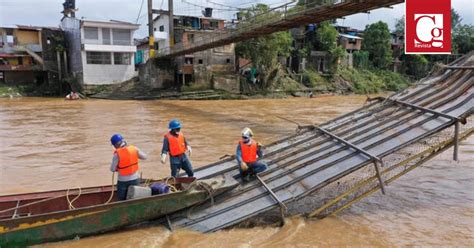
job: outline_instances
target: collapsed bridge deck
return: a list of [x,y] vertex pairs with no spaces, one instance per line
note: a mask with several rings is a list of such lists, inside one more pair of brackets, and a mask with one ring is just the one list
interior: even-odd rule
[[[270,168],[259,175],[265,186],[258,180],[253,181],[215,198],[213,205],[209,204],[196,207],[189,211],[180,212],[173,215],[170,220],[174,227],[183,227],[202,232],[211,232],[237,224],[252,217],[300,199],[323,188],[333,182],[362,168],[373,167],[378,175],[378,187],[382,186],[385,179],[380,175],[379,170],[388,156],[423,139],[453,127],[455,132],[454,146],[456,150],[460,123],[464,123],[474,110],[474,83],[472,67],[474,63],[474,52],[452,63],[451,67],[447,67],[416,85],[389,97],[374,99],[369,105],[318,126],[308,126],[292,136],[275,142],[265,147],[266,154],[261,160],[267,163]],[[195,175],[199,178],[208,178],[224,174],[230,178],[239,173],[234,158],[229,158],[195,170]],[[460,65],[463,69],[455,68]]]

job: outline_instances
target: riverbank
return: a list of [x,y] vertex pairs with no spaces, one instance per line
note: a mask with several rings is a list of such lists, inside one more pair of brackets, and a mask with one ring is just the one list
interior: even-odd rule
[[[162,99],[185,100],[224,100],[247,99],[276,99],[298,97],[312,97],[320,95],[341,95],[386,93],[400,90],[409,86],[413,82],[404,75],[388,71],[360,69],[340,67],[336,73],[324,75],[312,70],[307,70],[297,74],[282,70],[278,70],[273,77],[265,82],[250,83],[245,77],[241,77],[234,88],[239,88],[240,92],[231,92],[220,89],[214,89],[212,81],[205,85],[192,83],[176,89],[158,89],[147,86],[137,79],[132,79],[118,84],[110,85],[88,86],[84,92],[88,97],[96,99],[123,100],[153,100]],[[26,96],[44,96],[51,97],[52,93],[48,89],[47,85],[38,86],[34,85],[9,86],[0,84],[0,97],[7,98]]]
[[7,98],[22,97],[24,93],[22,92],[24,91],[22,88],[14,86],[8,86],[0,84],[0,98]]
[[200,85],[192,84],[183,86],[180,90],[172,89],[157,89],[151,88],[136,80],[130,80],[123,83],[109,86],[99,86],[90,91],[89,97],[97,99],[124,100],[151,100],[164,99],[187,100],[218,100],[249,99],[267,99],[299,97],[311,97],[319,95],[341,95],[386,93],[400,90],[409,86],[413,82],[408,78],[401,74],[389,71],[360,69],[340,67],[335,74],[327,75],[323,75],[312,70],[305,70],[304,72],[297,74],[279,71],[275,77],[265,83],[261,82],[251,83],[247,81],[245,77],[241,77],[239,83],[240,93],[231,92],[214,89],[211,83],[204,85]]

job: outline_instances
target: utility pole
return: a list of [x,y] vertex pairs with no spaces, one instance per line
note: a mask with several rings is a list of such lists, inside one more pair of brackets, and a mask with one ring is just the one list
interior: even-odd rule
[[147,0],[148,12],[148,20],[149,38],[149,55],[150,59],[154,57],[155,56],[154,41],[154,34],[153,21],[153,17],[152,0]]
[[174,17],[173,4],[173,0],[168,0],[168,4],[169,20],[169,44],[170,48],[172,48],[174,44]]

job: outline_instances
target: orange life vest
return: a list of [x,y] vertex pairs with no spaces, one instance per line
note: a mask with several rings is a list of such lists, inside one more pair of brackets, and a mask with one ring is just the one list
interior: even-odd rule
[[178,156],[184,154],[186,151],[186,145],[184,135],[180,132],[177,137],[168,132],[165,136],[168,140],[169,148],[169,152],[171,155],[172,156]]
[[252,140],[250,141],[251,143],[250,145],[246,144],[241,140],[239,143],[240,145],[242,156],[242,160],[246,163],[252,163],[256,162],[257,158],[257,146],[256,142]]
[[115,151],[118,156],[119,159],[118,168],[117,168],[120,175],[124,176],[131,175],[137,171],[139,167],[138,164],[138,153],[137,149],[133,146],[126,146],[116,149],[116,151]]

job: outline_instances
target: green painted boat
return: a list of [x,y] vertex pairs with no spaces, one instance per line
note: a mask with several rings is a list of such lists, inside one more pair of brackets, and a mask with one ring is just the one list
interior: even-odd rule
[[98,234],[119,229],[131,225],[158,218],[182,209],[207,201],[210,197],[218,195],[239,185],[234,179],[222,177],[204,180],[197,180],[193,178],[178,178],[170,184],[175,187],[178,191],[165,194],[155,195],[137,199],[118,201],[115,196],[107,203],[111,195],[111,189],[115,191],[115,187],[109,186],[102,186],[71,190],[62,190],[43,192],[0,196],[0,247],[16,247],[77,238]]

